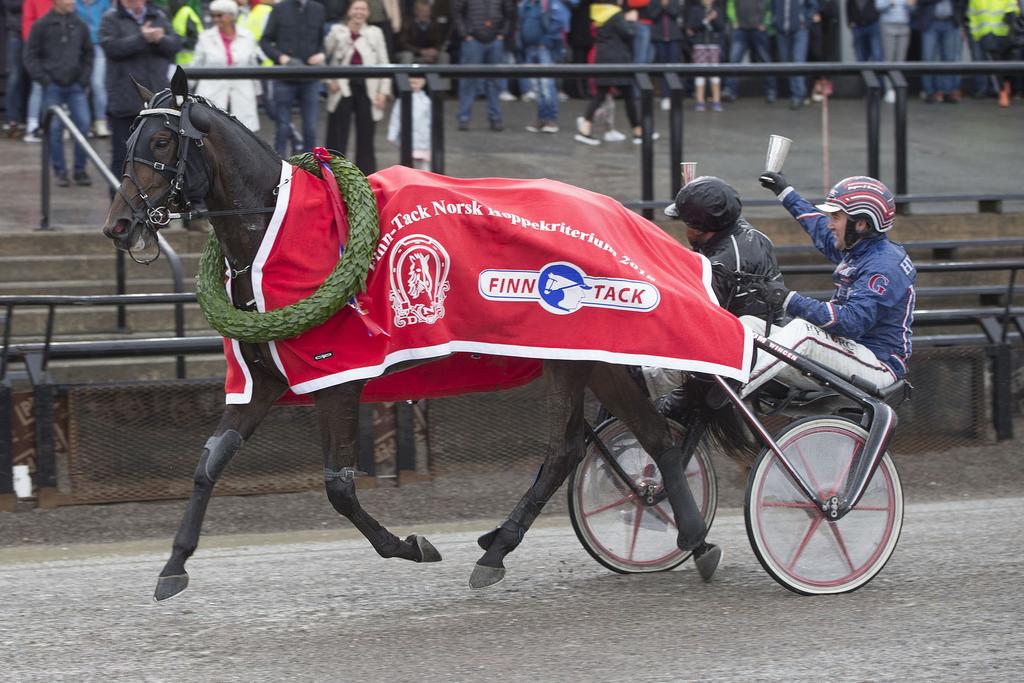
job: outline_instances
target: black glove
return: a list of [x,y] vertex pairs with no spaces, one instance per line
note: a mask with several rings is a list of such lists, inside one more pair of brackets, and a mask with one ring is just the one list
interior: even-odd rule
[[785,177],[781,173],[766,171],[759,177],[760,184],[767,189],[771,191],[777,196],[783,192],[789,185]]
[[771,307],[777,309],[782,309],[790,292],[783,282],[779,281],[762,281],[752,286],[755,291],[758,298]]

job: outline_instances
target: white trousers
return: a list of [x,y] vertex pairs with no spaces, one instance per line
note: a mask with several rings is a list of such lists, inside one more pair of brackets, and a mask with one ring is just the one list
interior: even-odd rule
[[[797,352],[827,367],[844,379],[855,376],[881,389],[891,385],[898,380],[891,369],[875,357],[869,349],[851,340],[832,335],[799,317],[782,327],[773,326],[769,338],[780,345]],[[789,386],[811,389],[821,385],[767,352],[759,350],[748,383],[744,386],[740,396],[745,397],[771,379],[775,379]],[[764,335],[765,321],[754,316],[741,316],[740,321],[750,329]]]

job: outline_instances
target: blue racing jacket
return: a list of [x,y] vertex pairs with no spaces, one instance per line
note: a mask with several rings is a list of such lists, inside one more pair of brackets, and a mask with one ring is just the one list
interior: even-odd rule
[[829,302],[821,302],[794,292],[788,299],[786,312],[811,322],[829,333],[856,341],[867,348],[899,377],[905,376],[910,355],[915,290],[916,269],[903,247],[892,242],[884,235],[859,241],[850,249],[840,251],[828,226],[829,218],[791,189],[782,199],[784,207],[793,215],[810,236],[815,246],[829,261],[838,264],[832,276],[836,290]]

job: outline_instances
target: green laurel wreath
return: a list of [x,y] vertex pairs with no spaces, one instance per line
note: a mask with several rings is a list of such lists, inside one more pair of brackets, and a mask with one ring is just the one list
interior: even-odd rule
[[[325,322],[355,295],[364,289],[371,257],[379,237],[379,228],[376,201],[367,179],[357,167],[345,158],[335,154],[329,162],[348,210],[349,239],[336,266],[317,290],[308,297],[282,308],[265,312],[238,310],[228,299],[223,279],[224,259],[218,240],[212,230],[200,259],[197,277],[197,300],[210,325],[222,336],[250,343],[262,343],[294,337]],[[289,163],[322,178],[319,167],[311,152],[289,158]]]

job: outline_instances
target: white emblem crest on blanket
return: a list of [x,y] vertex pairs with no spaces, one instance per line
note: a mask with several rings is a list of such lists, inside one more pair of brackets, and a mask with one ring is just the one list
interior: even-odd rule
[[424,234],[412,234],[398,241],[391,250],[389,263],[390,281],[390,292],[389,297],[394,314],[394,324],[398,327],[420,323],[433,324],[445,316],[444,302],[450,287],[448,280],[450,261],[449,254],[440,242]]

